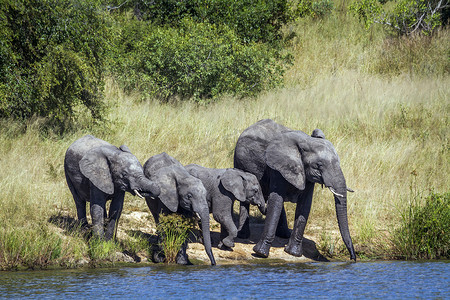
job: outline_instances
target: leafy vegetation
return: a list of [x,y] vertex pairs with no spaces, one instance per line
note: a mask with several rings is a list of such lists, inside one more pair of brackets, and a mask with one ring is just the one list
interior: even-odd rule
[[394,245],[397,250],[400,257],[408,259],[429,259],[450,258],[450,192],[442,194],[432,193],[423,200],[419,195],[413,195],[413,198],[406,209],[402,214],[402,221],[399,228],[393,234]]
[[410,35],[416,33],[421,33],[430,34],[441,25],[447,23],[448,13],[445,9],[449,10],[450,4],[449,0],[402,0],[396,1],[394,7],[390,8],[388,3],[387,8],[382,6],[382,1],[374,0],[357,0],[350,5],[350,10],[354,12],[365,23],[366,27],[370,27],[374,23],[379,23],[384,25],[391,30],[399,35]]
[[159,224],[157,226],[157,231],[161,237],[160,245],[164,252],[165,258],[165,263],[175,263],[177,255],[181,248],[184,243],[186,243],[190,232],[194,225],[192,219],[186,218],[180,215],[176,214],[170,214],[168,215],[161,215]]
[[121,35],[122,39],[116,42],[119,47],[115,61],[114,72],[123,84],[124,88],[128,91],[138,90],[143,92],[146,97],[157,98],[167,101],[176,97],[180,99],[193,99],[197,101],[212,99],[224,94],[241,95],[239,96],[255,95],[262,91],[281,83],[283,68],[280,61],[276,59],[276,51],[267,45],[253,42],[245,43],[236,36],[235,32],[224,26],[193,22],[191,19],[182,19],[177,27],[153,28],[152,24],[143,24],[139,21],[130,21],[129,26],[124,28],[125,34]]
[[1,0],[0,5],[0,20],[1,24],[0,37],[0,118],[12,118],[22,120],[30,119],[35,116],[48,118],[50,125],[64,132],[66,123],[76,117],[80,106],[90,112],[93,119],[101,119],[104,104],[101,99],[104,64],[108,47],[108,27],[99,6],[99,2],[86,0],[80,1],[66,0],[62,1],[46,0],[23,0],[19,1]]

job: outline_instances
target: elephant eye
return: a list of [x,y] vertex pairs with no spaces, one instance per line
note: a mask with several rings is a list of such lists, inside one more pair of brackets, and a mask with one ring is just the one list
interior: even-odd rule
[[190,200],[192,198],[192,194],[188,193],[186,197],[188,197],[186,198]]

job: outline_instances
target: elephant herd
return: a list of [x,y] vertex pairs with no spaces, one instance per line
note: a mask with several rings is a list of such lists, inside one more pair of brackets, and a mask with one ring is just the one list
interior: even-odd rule
[[[185,166],[165,152],[151,157],[142,165],[125,145],[117,147],[90,135],[82,137],[69,146],[65,155],[64,166],[67,183],[75,202],[78,219],[82,226],[87,226],[86,202],[90,202],[90,210],[93,232],[97,236],[108,240],[114,237],[123,206],[125,192],[144,198],[157,224],[161,213],[176,213],[199,217],[205,250],[212,265],[216,265],[212,250],[209,223],[209,213],[221,226],[221,239],[218,248],[233,248],[235,237],[246,238],[250,237],[249,218],[249,204],[256,205],[265,216],[264,230],[253,250],[259,257],[268,257],[270,248],[275,236],[290,238],[284,250],[293,256],[301,256],[303,235],[310,211],[315,183],[325,185],[334,196],[339,230],[352,260],[357,260],[348,227],[347,210],[347,192],[352,190],[347,187],[337,152],[320,129],[316,129],[310,136],[303,132],[289,129],[269,119],[264,119],[252,125],[242,132],[236,143],[234,158],[234,168],[224,169],[212,169],[193,164]],[[289,231],[284,206],[285,201],[297,203],[293,229]],[[240,202],[240,213],[238,226],[233,221],[233,204],[236,199]],[[177,263],[184,264],[188,263],[185,245],[177,257]],[[105,204],[108,200],[112,200],[107,213]]]

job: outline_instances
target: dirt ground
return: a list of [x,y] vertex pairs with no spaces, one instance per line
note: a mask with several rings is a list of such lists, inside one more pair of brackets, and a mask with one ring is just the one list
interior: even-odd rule
[[[263,230],[264,224],[260,222],[250,222],[251,235],[249,239],[242,239],[236,238],[235,243],[235,247],[230,251],[217,248],[220,240],[220,226],[211,217],[211,236],[214,256],[217,264],[240,264],[256,262],[264,262],[264,260],[274,260],[292,262],[326,261],[326,258],[321,255],[317,249],[314,241],[307,237],[304,238],[303,245],[304,255],[301,257],[295,257],[283,251],[289,239],[284,239],[276,237],[271,248],[269,257],[266,259],[256,256],[252,250],[253,246],[257,243]],[[118,233],[119,237],[126,232],[129,234],[130,230],[126,228],[132,227],[134,232],[143,232],[154,235],[156,231],[153,224],[148,221],[150,217],[148,213],[144,212],[134,212],[122,215]],[[203,246],[200,242],[191,242],[188,246],[187,253],[189,258],[192,262],[208,264],[210,263]]]

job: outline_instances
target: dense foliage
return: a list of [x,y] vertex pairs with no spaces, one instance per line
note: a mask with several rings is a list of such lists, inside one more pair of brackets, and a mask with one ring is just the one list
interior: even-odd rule
[[393,240],[400,256],[412,259],[425,259],[450,258],[450,193],[439,194],[433,193],[426,198],[424,204],[413,202],[405,212],[402,217],[402,226],[394,233]]
[[12,118],[26,120],[35,116],[44,118],[64,132],[68,123],[88,111],[94,120],[102,118],[104,106],[101,95],[106,68],[128,90],[137,90],[149,96],[167,100],[172,98],[206,100],[225,94],[245,96],[254,95],[281,82],[284,61],[280,54],[282,41],[281,27],[290,19],[287,1],[227,1],[219,0],[201,1],[197,0],[185,1],[166,0],[162,1],[126,1],[116,4],[98,0],[22,0],[18,1],[0,0],[0,118]]
[[[170,99],[193,99],[197,101],[209,101],[221,95],[228,94],[239,96],[253,95],[278,85],[282,80],[284,65],[290,59],[280,54],[282,41],[280,28],[289,20],[290,13],[286,1],[232,1],[215,0],[205,1],[183,1],[165,0],[148,2],[144,1],[132,1],[121,7],[112,10],[117,20],[111,67],[112,73],[127,91],[136,90],[143,92],[144,97],[155,97],[166,101]],[[127,9],[133,9],[131,15]]]
[[450,1],[446,0],[397,0],[391,9],[391,5],[383,6],[386,1],[372,0],[357,0],[350,5],[350,10],[353,11],[368,28],[374,23],[379,23],[384,25],[391,30],[399,35],[410,35],[414,33],[419,33],[430,34],[439,26],[447,23],[448,14],[448,10],[450,6]]
[[0,118],[12,117],[18,119],[28,119],[34,116],[47,117],[55,125],[60,126],[68,119],[74,117],[75,109],[80,105],[88,109],[94,118],[100,118],[102,105],[101,100],[102,80],[107,44],[108,27],[96,1],[52,0],[23,0],[17,1],[1,0],[0,9],[0,41]]
[[130,26],[125,27],[121,40],[117,43],[119,51],[115,60],[115,74],[129,91],[136,89],[144,92],[146,96],[155,97],[166,100],[176,97],[183,99],[205,100],[228,93],[236,95],[251,95],[272,87],[280,82],[283,69],[275,58],[276,54],[274,49],[264,44],[251,42],[244,44],[229,27],[194,22],[190,19],[182,19],[178,28],[168,27],[161,27],[153,28],[149,25],[145,26],[137,22],[130,22]]
[[207,23],[226,26],[233,30],[239,38],[246,42],[255,41],[267,42],[271,43],[281,38],[280,28],[292,18],[289,8],[289,1],[285,0],[262,0],[258,1],[246,0],[235,1],[221,0],[156,0],[152,1],[140,0],[134,0],[126,3],[125,7],[133,8],[134,14],[138,19],[150,21],[157,25],[169,25],[175,27],[179,25],[181,21],[187,17],[198,23]]

